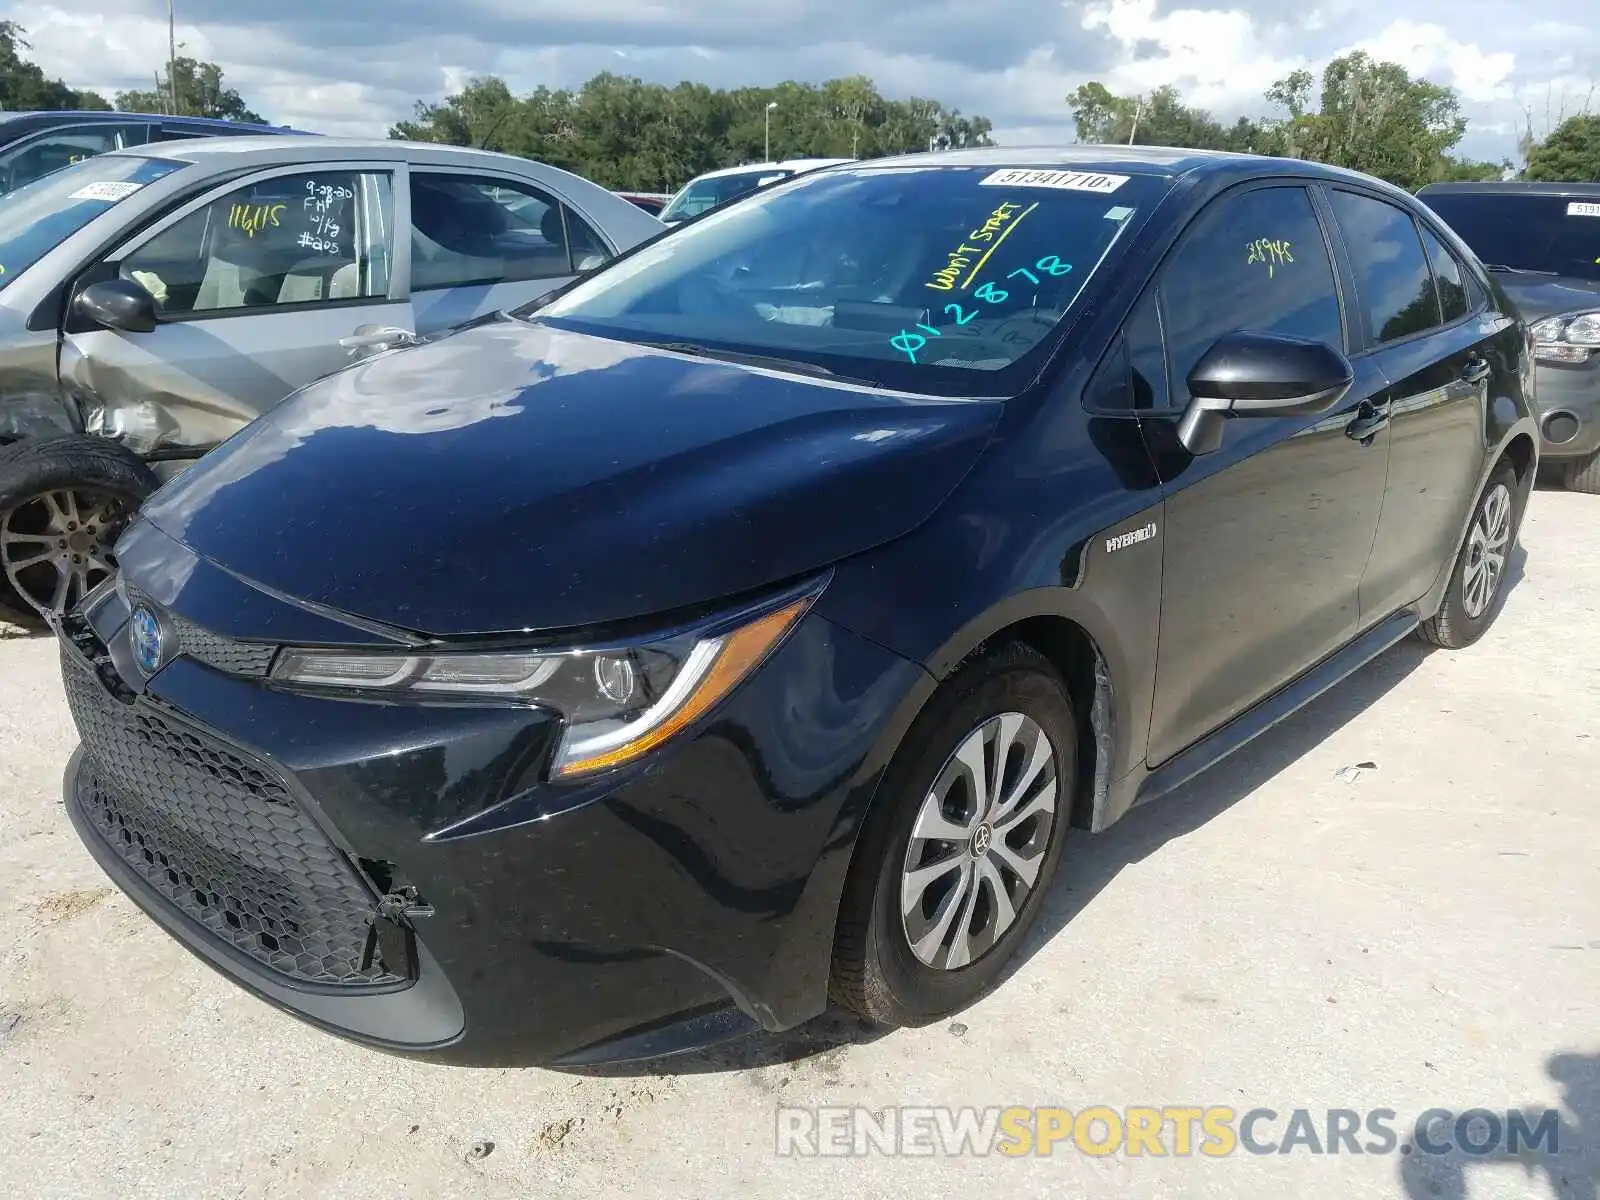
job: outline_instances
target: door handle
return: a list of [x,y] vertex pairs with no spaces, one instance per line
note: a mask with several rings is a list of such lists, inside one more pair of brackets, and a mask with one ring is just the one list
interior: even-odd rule
[[421,340],[413,332],[396,327],[383,327],[368,324],[360,326],[352,334],[339,339],[339,345],[344,348],[353,350],[375,348],[384,348],[417,344]]
[[1466,365],[1461,374],[1462,380],[1470,384],[1480,383],[1487,379],[1492,370],[1491,364],[1485,359],[1478,357],[1473,357]]
[[1369,401],[1363,401],[1358,408],[1356,417],[1350,421],[1345,430],[1347,436],[1364,445],[1371,445],[1377,433],[1388,425],[1391,415],[1391,405],[1387,402],[1376,405]]

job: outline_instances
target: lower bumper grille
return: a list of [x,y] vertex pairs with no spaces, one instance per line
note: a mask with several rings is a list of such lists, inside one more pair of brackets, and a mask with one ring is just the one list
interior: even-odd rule
[[163,898],[209,932],[274,971],[300,982],[370,988],[405,982],[383,964],[371,919],[377,901],[372,891],[271,771],[142,700],[129,705],[109,695],[102,684],[64,649],[63,671],[68,701],[86,751],[76,802],[109,847]]

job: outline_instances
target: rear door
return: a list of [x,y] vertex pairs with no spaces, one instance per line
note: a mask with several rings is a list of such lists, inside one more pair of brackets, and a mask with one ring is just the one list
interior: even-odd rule
[[413,167],[410,174],[410,290],[417,331],[427,335],[484,314],[515,307],[542,295],[582,272],[599,266],[614,256],[611,248],[573,206],[527,180],[494,174]]
[[151,333],[131,333],[94,326],[68,314],[60,368],[65,385],[104,404],[112,418],[131,422],[137,438],[187,446],[205,446],[224,438],[295,390],[349,363],[354,352],[340,345],[340,339],[369,324],[412,330],[410,307],[393,266],[396,187],[404,167],[393,164],[334,164],[268,170],[210,191],[140,232],[79,278],[77,287],[108,277],[136,281],[156,297],[159,324]]
[[1457,540],[1477,490],[1495,337],[1501,327],[1462,263],[1406,209],[1370,193],[1340,186],[1326,192],[1354,276],[1363,353],[1389,382],[1377,402],[1390,423],[1389,472],[1383,511],[1360,592],[1361,623],[1366,627],[1423,596],[1455,553]]

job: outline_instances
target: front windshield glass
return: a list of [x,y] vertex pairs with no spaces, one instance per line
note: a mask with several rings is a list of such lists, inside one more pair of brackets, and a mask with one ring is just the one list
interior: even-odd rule
[[101,155],[58,170],[0,198],[0,289],[4,289],[45,254],[113,206],[150,183],[183,168],[183,163],[141,157]]
[[1421,197],[1485,263],[1600,281],[1600,196],[1581,199],[1537,194],[1442,192]]
[[1084,171],[943,167],[849,167],[802,176],[656,240],[574,287],[527,318],[560,327],[634,342],[692,344],[696,352],[779,357],[885,386],[938,394],[1013,394],[1039,362],[1029,355],[1057,331],[1099,266],[1110,258],[1140,209],[1152,207],[1170,185],[1160,178]]
[[687,220],[755,190],[764,185],[782,180],[791,176],[793,172],[774,168],[699,179],[691,182],[667,205],[658,218],[667,222]]

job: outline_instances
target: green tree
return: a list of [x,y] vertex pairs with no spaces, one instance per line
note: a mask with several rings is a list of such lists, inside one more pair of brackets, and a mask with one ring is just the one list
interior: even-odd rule
[[477,78],[438,104],[417,103],[412,119],[395,124],[390,136],[489,148],[541,160],[577,172],[607,187],[670,191],[705,170],[757,161],[765,154],[770,112],[771,153],[776,158],[821,156],[866,158],[909,151],[991,144],[992,125],[985,117],[962,114],[930,99],[887,100],[865,76],[833,80],[818,85],[789,81],[769,87],[721,90],[686,81],[670,87],[604,72],[573,92],[543,89],[518,97],[498,77]]
[[[237,90],[224,86],[222,68],[216,63],[199,61],[191,57],[177,57],[170,77],[166,72],[157,76],[155,90],[119,92],[116,98],[116,107],[122,111],[156,113],[173,113],[176,99],[176,114],[214,118],[250,123],[263,123],[264,119],[248,107]],[[176,77],[176,93],[174,97],[171,75]]]
[[1541,143],[1531,148],[1523,176],[1527,180],[1566,182],[1600,182],[1600,115],[1584,115],[1568,118]]
[[1147,96],[1121,97],[1110,92],[1101,82],[1092,81],[1080,87],[1068,97],[1079,141],[1087,143],[1151,145],[1270,153],[1258,123],[1240,117],[1232,127],[1224,127],[1208,111],[1185,104],[1176,86],[1162,85]]
[[0,109],[11,111],[56,110],[109,110],[112,106],[98,93],[75,90],[58,79],[48,79],[37,65],[24,59],[21,52],[31,48],[25,39],[25,30],[14,21],[0,21]]
[[1450,156],[1467,128],[1454,90],[1411,75],[1400,64],[1376,61],[1364,52],[1355,52],[1332,60],[1323,71],[1318,109],[1311,111],[1313,79],[1309,72],[1298,71],[1273,85],[1266,94],[1269,101],[1288,110],[1288,118],[1272,126],[1283,153],[1325,162],[1378,176],[1409,190],[1443,179],[1499,178],[1509,164],[1476,162]]

